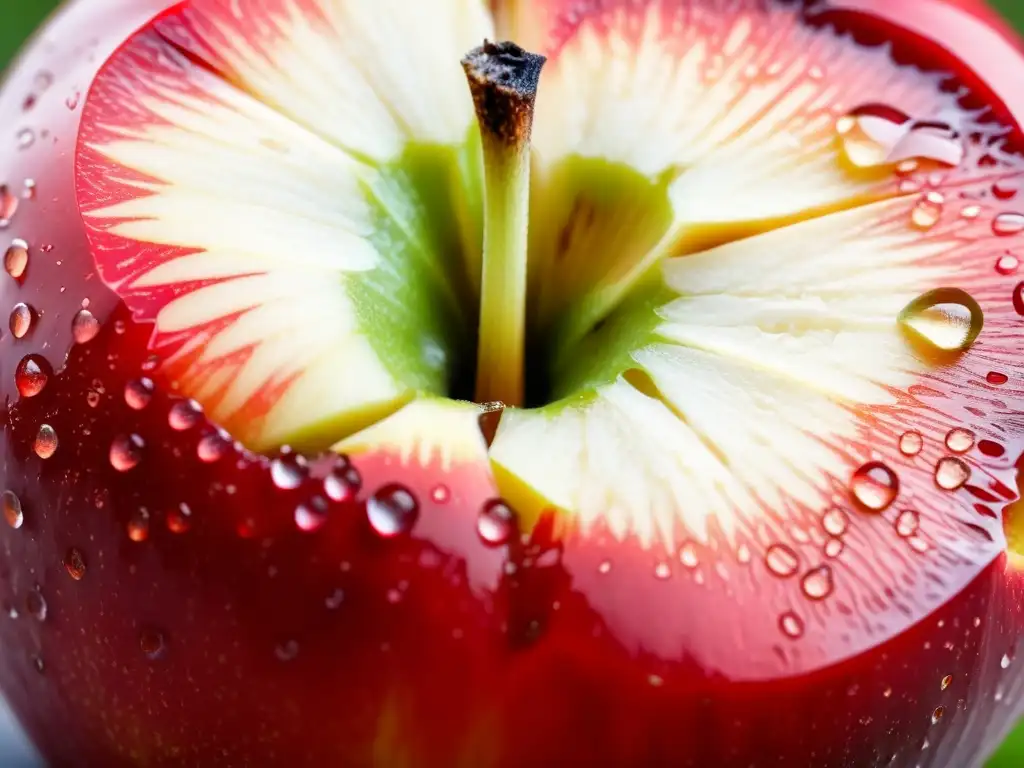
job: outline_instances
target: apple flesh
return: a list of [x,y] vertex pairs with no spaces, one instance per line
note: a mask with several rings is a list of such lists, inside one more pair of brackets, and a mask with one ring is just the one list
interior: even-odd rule
[[[56,765],[273,764],[481,765],[570,764],[964,766],[978,763],[1020,713],[1021,584],[1011,533],[1022,406],[1014,267],[1020,52],[982,13],[937,0],[915,15],[872,0],[834,2],[811,13],[783,4],[617,4],[577,12],[554,0],[498,4],[498,32],[548,56],[536,110],[528,277],[535,366],[546,374],[544,407],[507,410],[490,447],[477,428],[479,407],[449,400],[466,367],[481,286],[484,179],[459,60],[492,22],[477,3],[438,2],[424,13],[453,46],[410,51],[434,91],[402,90],[372,55],[376,88],[398,87],[393,134],[341,120],[315,92],[329,77],[299,79],[297,50],[320,50],[315,25],[282,26],[285,46],[240,57],[266,11],[321,21],[325,7],[374,27],[365,3],[247,2],[236,29],[228,2],[76,1],[23,54],[0,97],[17,137],[0,147],[6,183],[0,205],[12,249],[1,290],[15,316],[0,345],[5,414],[3,558],[0,685],[41,752]],[[767,33],[743,49],[770,96],[770,49],[783,64],[815,51],[834,102],[804,121],[814,102],[794,106],[789,139],[762,101],[731,114],[736,142],[683,119],[724,119],[670,76],[683,54],[740,27]],[[966,155],[957,167],[849,168],[832,125],[847,111],[885,96],[924,119],[941,115],[962,134]],[[986,318],[980,337],[953,362],[914,354],[896,327],[901,308],[950,280],[971,294]],[[195,324],[196,309],[215,325],[241,296],[282,298],[232,353],[275,338],[267,370],[289,374],[238,406],[225,387],[251,384],[244,354],[214,375],[201,365],[221,329]],[[375,319],[401,342],[395,366],[372,333],[351,334],[333,270],[357,275],[390,254],[398,282],[380,284],[375,301],[385,301],[405,278],[402,306]],[[647,55],[633,71],[595,53],[649,29],[651,7],[678,25],[679,38],[631,41]],[[143,285],[138,276],[198,254],[202,275]],[[197,294],[252,277],[231,260],[244,247],[271,279],[197,299]],[[798,332],[776,349],[758,332],[784,325],[833,333],[833,344],[811,344]],[[449,287],[401,238],[423,232],[423,251],[459,277]],[[167,90],[203,103],[140,119]],[[959,100],[955,89],[900,63],[929,65],[970,90]],[[390,231],[355,192],[372,187],[394,227]],[[801,93],[820,78],[807,67],[784,92]],[[344,248],[317,227],[337,214]],[[741,469],[724,476],[709,458],[723,455]],[[247,145],[252,125],[280,131]],[[750,94],[724,74],[720,93]],[[969,429],[971,445],[960,452],[954,429]],[[766,24],[738,23],[756,5]],[[309,229],[274,226],[289,214]],[[187,193],[164,195],[170,177]]]

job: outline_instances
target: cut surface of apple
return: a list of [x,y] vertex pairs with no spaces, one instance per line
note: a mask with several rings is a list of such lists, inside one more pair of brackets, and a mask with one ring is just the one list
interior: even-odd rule
[[[85,102],[75,171],[78,200],[99,275],[152,330],[150,346],[161,379],[255,451],[289,446],[357,454],[387,445],[424,463],[453,455],[487,466],[526,533],[547,518],[567,541],[607,536],[646,552],[653,571],[702,547],[762,580],[805,561],[829,577],[770,588],[772,609],[750,619],[741,634],[768,620],[779,638],[827,633],[833,591],[850,605],[873,605],[840,653],[849,656],[923,617],[1007,550],[997,500],[980,513],[977,490],[1012,487],[1024,394],[1006,382],[1023,374],[1013,246],[1024,227],[1015,196],[1022,168],[1008,129],[936,64],[867,45],[800,4],[777,2],[652,2],[576,5],[552,0],[502,4],[496,17],[477,0],[371,4],[357,0],[193,0],[162,15],[131,38],[104,65]],[[545,57],[526,156],[528,216],[491,205],[509,181],[493,174],[460,58],[494,36],[521,42]],[[473,368],[495,339],[480,318],[490,303],[511,297],[524,307],[525,398],[506,407],[490,448],[464,434],[473,393]],[[498,227],[522,234],[523,291],[487,280]],[[756,679],[777,668],[777,652],[769,645],[731,673]],[[710,635],[690,650],[713,667],[736,662]],[[835,660],[833,649],[793,660],[794,673]]]

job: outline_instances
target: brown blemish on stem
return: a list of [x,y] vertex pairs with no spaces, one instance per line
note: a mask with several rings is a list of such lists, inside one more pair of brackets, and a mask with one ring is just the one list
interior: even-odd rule
[[541,70],[546,60],[543,56],[528,52],[511,42],[494,43],[486,42],[482,46],[473,50],[462,59],[481,129],[489,134],[491,138],[509,146],[522,146],[529,141],[532,129],[534,107]]

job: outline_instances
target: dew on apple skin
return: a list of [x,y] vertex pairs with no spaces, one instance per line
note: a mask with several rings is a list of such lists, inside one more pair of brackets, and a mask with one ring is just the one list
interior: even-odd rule
[[931,719],[932,724],[935,725],[941,720],[945,713],[945,709],[942,705],[935,708],[932,714]]
[[1008,669],[1012,662],[1012,660],[1009,654],[1004,654],[1001,658],[1000,662],[1000,666],[1002,670]]
[[33,446],[34,451],[38,457],[45,460],[51,458],[55,453],[58,447],[58,437],[54,428],[48,424],[42,424],[39,429],[35,438]]
[[293,661],[298,655],[299,651],[299,644],[294,640],[288,640],[277,645],[274,651],[276,658],[283,662]]
[[1000,200],[1009,200],[1016,196],[1018,192],[1018,187],[1014,181],[1007,179],[1002,179],[993,183],[991,188],[994,196]]
[[196,450],[197,457],[204,463],[214,463],[223,458],[226,454],[230,445],[230,438],[218,431],[214,431],[206,434],[201,437],[197,445]]
[[919,454],[923,448],[923,437],[919,432],[913,431],[907,431],[900,437],[899,444],[899,449],[902,454],[906,456],[915,456]]
[[944,196],[938,192],[932,191],[925,194],[912,209],[911,216],[911,221],[914,227],[923,231],[929,230],[935,226],[941,218],[944,208]]
[[340,588],[335,590],[325,599],[324,603],[327,609],[331,610],[335,610],[340,607],[344,599],[344,591]]
[[961,427],[950,430],[947,434],[945,440],[946,447],[952,452],[961,454],[967,452],[974,447],[975,441],[975,435],[971,430]]
[[294,521],[300,531],[309,533],[320,529],[328,519],[328,503],[323,497],[315,496],[310,500],[296,506],[294,513]]
[[137,434],[120,434],[112,441],[109,452],[109,460],[114,469],[120,472],[127,472],[135,468],[141,460],[145,443],[142,437]]
[[655,567],[654,574],[656,579],[663,581],[670,579],[672,575],[671,567],[666,562],[660,562]]
[[998,236],[1010,236],[1018,234],[1024,231],[1024,214],[1013,212],[1005,212],[997,215],[992,222],[992,231]]
[[842,553],[845,547],[843,540],[838,538],[831,538],[826,543],[824,550],[826,556],[833,559],[839,557]]
[[798,557],[794,551],[786,545],[782,544],[773,544],[767,550],[765,556],[766,565],[770,572],[777,576],[784,578],[790,577],[796,573],[799,563]]
[[36,132],[30,128],[22,128],[16,132],[16,141],[17,145],[20,150],[25,150],[33,146],[36,140]]
[[290,490],[298,488],[307,476],[308,467],[303,457],[291,452],[287,452],[273,459],[270,466],[270,476],[275,486],[282,490]]
[[26,597],[26,612],[40,622],[45,621],[48,614],[48,604],[37,586],[29,592]]
[[445,504],[449,501],[451,496],[449,488],[443,484],[438,484],[431,491],[431,500],[436,504]]
[[953,675],[947,675],[942,678],[940,685],[940,690],[944,691],[949,688],[953,681]]
[[349,502],[355,499],[362,485],[362,479],[356,467],[352,465],[346,460],[342,459],[325,477],[323,481],[324,492],[331,500],[341,503]]
[[680,548],[679,553],[679,562],[685,567],[691,569],[698,567],[699,563],[699,559],[696,548],[693,542],[686,541]]
[[127,405],[134,410],[143,410],[148,406],[152,399],[155,388],[154,382],[149,377],[140,377],[142,378],[132,380],[126,383],[124,393],[124,398]]
[[850,489],[855,499],[864,510],[877,513],[882,512],[890,506],[897,496],[899,491],[899,478],[886,464],[876,461],[864,464],[853,473],[850,483]]
[[166,641],[163,633],[158,630],[151,628],[145,628],[140,632],[139,639],[139,646],[141,651],[145,657],[151,660],[157,660],[163,655],[166,647]]
[[172,405],[168,412],[168,424],[174,431],[186,431],[192,428],[198,424],[202,416],[202,408],[195,400],[180,400]]
[[894,527],[898,535],[903,538],[908,538],[914,535],[918,531],[919,525],[919,517],[916,511],[912,510],[902,510],[895,520]]
[[134,542],[143,542],[148,538],[150,527],[150,516],[148,511],[144,508],[140,508],[129,521],[127,527],[127,531],[129,539]]
[[382,538],[391,538],[410,533],[414,527],[419,513],[419,503],[411,491],[399,484],[389,484],[375,492],[366,502],[366,515],[372,529]]
[[84,557],[81,551],[75,547],[70,547],[63,560],[63,564],[69,576],[76,581],[82,580],[86,572],[86,565]]
[[842,508],[834,507],[825,512],[822,518],[822,526],[826,532],[836,537],[844,535],[848,527],[849,519],[847,513]]
[[477,533],[486,546],[495,547],[506,545],[516,531],[516,517],[514,512],[503,500],[495,499],[487,502],[482,509],[477,520]]
[[780,616],[779,621],[779,626],[782,632],[788,637],[795,639],[802,637],[804,633],[804,623],[797,615],[792,612],[787,611]]
[[21,396],[26,398],[36,396],[42,392],[49,380],[49,364],[43,359],[33,355],[29,355],[21,359],[16,369],[15,376],[16,386]]
[[34,316],[34,312],[30,306],[23,302],[19,302],[12,309],[9,319],[9,327],[12,334],[15,338],[20,339],[24,338],[30,331],[32,327]]
[[85,344],[93,340],[98,334],[100,330],[100,324],[96,317],[87,309],[81,309],[75,315],[72,321],[72,334],[75,342],[79,344]]
[[997,259],[995,269],[998,274],[1006,276],[1014,274],[1019,269],[1019,260],[1014,254],[1004,254]]
[[951,491],[957,490],[967,483],[971,475],[970,467],[962,459],[955,457],[943,457],[937,462],[935,470],[935,481],[938,487],[944,490]]
[[807,572],[801,580],[801,588],[805,596],[812,600],[823,600],[832,594],[834,587],[833,572],[831,567],[827,565],[822,565]]
[[[29,259],[29,252],[28,245],[24,240],[15,239],[5,252],[4,261],[5,270],[9,276],[16,280],[21,281],[27,271]],[[0,201],[0,208],[4,204]]]
[[8,525],[14,529],[20,529],[24,523],[24,517],[23,508],[19,497],[12,490],[5,490],[0,496],[0,503],[2,503],[4,517]]
[[165,520],[166,527],[171,532],[177,534],[183,534],[190,530],[192,523],[192,511],[187,503],[181,503],[167,512]]
[[898,323],[905,336],[920,347],[927,355],[943,357],[964,352],[972,346],[983,328],[984,316],[979,304],[966,292],[957,288],[939,288],[925,293],[910,302],[899,314]]

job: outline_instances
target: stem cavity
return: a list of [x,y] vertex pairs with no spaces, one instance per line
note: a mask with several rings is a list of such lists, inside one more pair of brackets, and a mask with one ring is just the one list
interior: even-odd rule
[[508,405],[522,405],[524,397],[524,373],[530,168],[530,142],[538,83],[545,57],[527,52],[511,42],[487,43],[470,52],[462,61],[472,95],[481,132],[485,181],[484,233],[480,315],[475,399],[479,402],[500,401]]

